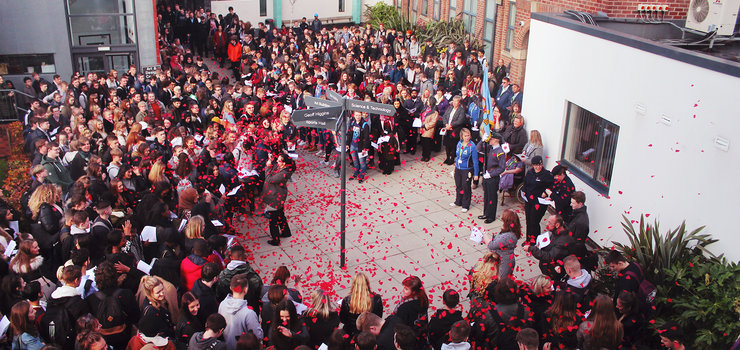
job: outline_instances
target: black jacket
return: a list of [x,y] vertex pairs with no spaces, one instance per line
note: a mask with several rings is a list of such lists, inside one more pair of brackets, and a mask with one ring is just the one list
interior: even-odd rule
[[537,201],[537,198],[542,196],[546,189],[551,188],[554,181],[552,174],[547,170],[544,169],[538,173],[533,169],[530,169],[526,174],[524,178],[524,183],[522,189],[528,202],[533,201],[536,205]]
[[449,336],[449,332],[453,324],[463,319],[461,311],[457,310],[451,312],[444,309],[438,309],[430,319],[429,324],[429,342],[435,350],[439,350],[443,343],[447,343],[450,341]]
[[44,255],[51,251],[53,246],[58,243],[60,231],[62,227],[63,214],[55,207],[47,203],[45,203],[40,205],[36,223],[31,225],[31,233],[38,243],[43,255]]
[[522,153],[524,147],[528,141],[528,138],[526,130],[524,130],[523,126],[516,128],[511,124],[503,131],[503,138],[505,142],[509,143],[510,148],[512,153],[518,154]]
[[[531,245],[529,251],[531,252],[532,256],[539,260],[539,265],[542,273],[548,276],[554,281],[560,280],[564,274],[564,268],[562,265],[562,260],[569,255],[574,253],[575,245],[575,240],[565,231],[561,231],[561,233],[557,235],[551,234],[551,240],[550,244],[540,249],[533,245]],[[560,266],[561,268],[559,273],[555,271],[555,266]]]
[[[344,325],[345,332],[351,336],[357,332],[356,325],[356,321],[360,314],[351,313],[349,308],[351,301],[351,295],[345,298],[342,303],[340,309],[340,319]],[[373,293],[372,306],[370,311],[378,316],[382,318],[383,316],[383,304],[381,296],[378,294]]]

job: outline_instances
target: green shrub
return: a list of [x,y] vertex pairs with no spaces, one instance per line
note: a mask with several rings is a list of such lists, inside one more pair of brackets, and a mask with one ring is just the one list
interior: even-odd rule
[[372,27],[376,29],[379,28],[379,24],[383,23],[385,28],[394,29],[404,33],[409,30],[414,31],[417,29],[415,24],[411,23],[409,19],[402,16],[398,10],[393,6],[379,1],[376,5],[370,6],[366,5],[366,10],[365,14],[368,19],[367,23],[370,23]]
[[729,349],[740,332],[740,321],[738,317],[738,306],[740,306],[740,266],[732,262],[728,263],[725,259],[706,259],[701,256],[695,256],[689,260],[684,260],[663,271],[666,277],[666,285],[658,286],[659,290],[657,302],[662,305],[660,313],[656,317],[656,325],[659,326],[668,322],[674,322],[681,326],[686,334],[686,339],[693,340],[693,349]]
[[652,224],[646,223],[644,215],[640,217],[639,231],[636,230],[632,222],[625,215],[622,225],[629,240],[630,245],[625,245],[618,242],[613,242],[616,248],[622,252],[627,258],[639,264],[643,270],[646,278],[656,284],[666,280],[664,271],[670,268],[677,262],[690,260],[695,255],[705,255],[710,258],[717,259],[714,255],[709,252],[706,247],[718,241],[707,234],[700,234],[704,226],[698,228],[688,233],[684,222],[678,227],[669,231],[664,235],[660,234],[657,220]]

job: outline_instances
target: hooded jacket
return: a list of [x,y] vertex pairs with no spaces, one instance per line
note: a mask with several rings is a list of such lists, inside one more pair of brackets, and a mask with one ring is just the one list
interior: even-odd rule
[[203,338],[203,332],[195,332],[191,338],[188,345],[188,350],[226,350],[227,348],[226,343],[215,338]]
[[44,156],[40,164],[46,169],[49,174],[47,178],[47,182],[61,186],[65,192],[69,187],[74,182],[68,169],[63,165],[59,159],[52,159],[46,156]]
[[258,339],[262,339],[264,335],[256,313],[247,305],[247,301],[242,299],[234,299],[230,293],[219,305],[218,313],[222,315],[226,321],[226,327],[223,333],[228,348],[232,349],[236,347],[236,337],[246,332],[250,331],[256,335]]
[[188,291],[192,290],[194,284],[201,276],[201,271],[203,267],[207,262],[205,258],[192,254],[186,258],[182,260],[180,268],[180,272],[182,280],[183,286],[185,286]]

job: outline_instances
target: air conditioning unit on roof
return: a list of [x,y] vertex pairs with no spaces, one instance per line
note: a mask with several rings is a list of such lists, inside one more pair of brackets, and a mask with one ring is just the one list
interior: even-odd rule
[[732,35],[734,31],[740,6],[740,0],[691,0],[688,11],[686,21],[686,28],[704,32],[710,32],[716,29],[717,35],[728,36]]

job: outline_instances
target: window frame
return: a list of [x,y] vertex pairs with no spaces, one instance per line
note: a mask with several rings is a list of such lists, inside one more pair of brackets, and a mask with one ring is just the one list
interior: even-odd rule
[[508,21],[507,26],[507,32],[505,46],[505,51],[510,51],[514,45],[514,40],[516,32],[516,16],[517,10],[516,5],[516,1],[509,1]]
[[421,15],[425,17],[428,17],[428,4],[429,4],[428,0],[420,0],[422,1],[421,6]]
[[457,17],[457,11],[456,7],[457,3],[457,0],[450,0],[449,15],[449,19],[453,19]]
[[[464,0],[463,3],[462,15],[463,25],[465,26],[468,21],[470,22],[470,29],[466,28],[467,32],[474,34],[475,32],[475,23],[477,15],[477,0]],[[466,3],[470,3],[471,9],[466,9]]]
[[[35,73],[44,74],[56,74],[57,72],[55,58],[55,53],[29,53],[27,54],[0,54],[0,63],[5,64],[8,71],[0,74],[5,75],[22,75],[33,74],[28,72],[26,68],[32,66]],[[44,66],[52,66],[54,71],[43,72],[41,62],[48,63]],[[47,58],[50,57],[50,61],[43,60],[40,58]],[[14,69],[11,72],[11,68],[21,68],[20,70]],[[29,66],[29,62],[35,63]],[[40,64],[36,64],[37,61]]]
[[[565,111],[566,115],[562,146],[560,157],[560,162],[568,166],[568,170],[579,179],[596,191],[608,198],[611,185],[619,138],[619,132],[620,126],[584,108],[573,102],[566,100],[566,107]],[[602,132],[598,133],[596,156],[594,162],[594,167],[592,171],[582,169],[577,163],[569,161],[566,157],[566,153],[568,150],[569,134],[572,112],[574,108],[580,109],[586,118],[592,118],[592,123],[598,123],[596,130],[600,131],[610,127],[616,129],[616,134],[607,146],[606,141],[606,133]],[[610,147],[611,151],[611,165],[608,184],[598,180],[604,158],[604,152],[606,147]],[[571,158],[575,158],[574,154]]]
[[436,20],[440,20],[441,14],[441,0],[432,0],[434,1],[433,6],[433,19]]

